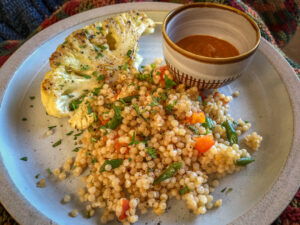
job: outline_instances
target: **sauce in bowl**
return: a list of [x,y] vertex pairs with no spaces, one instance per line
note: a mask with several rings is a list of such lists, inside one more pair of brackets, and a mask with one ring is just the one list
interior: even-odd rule
[[193,36],[188,36],[182,39],[178,42],[176,43],[177,45],[185,50],[198,55],[215,58],[222,58],[231,57],[239,55],[239,52],[233,45],[226,41],[212,36],[206,35],[191,35]]

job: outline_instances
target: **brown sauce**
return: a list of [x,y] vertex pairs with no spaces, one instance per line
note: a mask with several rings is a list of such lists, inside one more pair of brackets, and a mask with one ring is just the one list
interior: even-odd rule
[[233,45],[226,41],[212,36],[204,35],[191,35],[193,36],[188,36],[182,39],[178,42],[176,44],[183,49],[195,54],[208,57],[218,58],[222,58],[231,57],[239,55],[239,52]]

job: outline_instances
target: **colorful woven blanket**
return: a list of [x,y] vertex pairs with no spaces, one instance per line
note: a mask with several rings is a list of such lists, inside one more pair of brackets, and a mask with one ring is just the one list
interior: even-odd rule
[[[33,35],[60,20],[86,10],[111,4],[129,2],[125,0],[27,0],[0,0],[0,67],[21,44]],[[195,0],[195,2],[215,2],[229,5],[245,12],[253,18],[259,26],[263,37],[273,44],[286,59],[294,69],[300,79],[300,67],[283,53],[280,48],[287,44],[294,33],[300,20],[300,5],[299,0],[201,0]],[[274,221],[273,225],[300,225],[300,188],[297,194],[282,214]],[[0,225],[15,225],[17,224],[0,204]],[[164,0],[165,2],[188,3],[193,1],[185,0]]]

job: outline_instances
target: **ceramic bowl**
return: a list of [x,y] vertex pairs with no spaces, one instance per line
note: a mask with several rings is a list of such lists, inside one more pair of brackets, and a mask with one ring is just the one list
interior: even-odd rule
[[[220,4],[212,3],[196,3],[183,6],[175,9],[168,14],[165,19],[163,25],[163,47],[165,60],[176,80],[190,86],[196,86],[200,89],[205,89],[218,88],[238,78],[251,62],[255,52],[260,42],[260,32],[256,23],[246,14],[234,8]],[[179,40],[191,35],[208,35],[222,39],[230,43],[238,49],[240,54],[234,57],[218,58],[207,57],[194,54],[181,48],[176,44]]]

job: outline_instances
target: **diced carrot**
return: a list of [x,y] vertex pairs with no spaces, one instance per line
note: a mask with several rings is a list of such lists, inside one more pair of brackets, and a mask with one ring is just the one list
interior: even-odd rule
[[121,91],[119,90],[117,90],[117,92],[114,97],[113,96],[114,101],[118,100],[118,97]]
[[201,154],[209,150],[215,143],[214,139],[212,135],[203,135],[205,136],[200,136],[195,138],[196,142],[195,147],[199,154]]
[[119,220],[123,220],[127,218],[128,216],[126,213],[129,209],[130,208],[129,203],[129,199],[128,201],[125,197],[123,200],[122,198],[122,211],[119,217],[118,218]]
[[101,125],[106,125],[109,121],[110,120],[106,120],[101,116],[99,119],[100,126]]
[[124,154],[128,153],[129,150],[128,145],[127,143],[124,143],[117,141],[116,140],[115,147],[118,153],[121,153],[120,150],[122,147],[126,147],[126,150]]
[[203,123],[205,122],[205,116],[204,112],[196,112],[192,114],[192,116],[186,118],[186,122],[190,124]]
[[160,83],[164,88],[165,86],[165,81],[164,74],[165,72],[168,68],[168,66],[166,65],[164,66],[160,68],[159,67],[160,75]]

